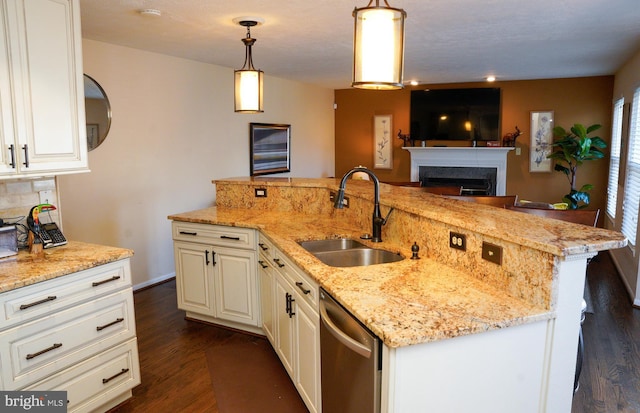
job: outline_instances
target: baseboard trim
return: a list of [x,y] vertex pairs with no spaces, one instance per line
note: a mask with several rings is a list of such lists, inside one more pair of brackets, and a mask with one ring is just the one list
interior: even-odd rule
[[162,276],[134,285],[133,286],[133,291],[135,292],[144,289],[150,288],[156,285],[161,284],[175,278],[175,272],[171,272],[173,273],[166,274]]

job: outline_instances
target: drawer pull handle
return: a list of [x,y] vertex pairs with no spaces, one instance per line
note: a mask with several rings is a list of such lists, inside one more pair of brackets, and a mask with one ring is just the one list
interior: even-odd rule
[[268,264],[267,266],[264,261],[260,260],[258,262],[261,266],[264,269],[268,268]]
[[62,343],[55,343],[50,347],[35,353],[29,354],[27,354],[26,359],[29,360],[34,358],[45,353],[56,349],[62,346]]
[[264,245],[266,244],[260,243],[258,244],[263,251],[267,251],[269,248]]
[[110,323],[106,324],[102,326],[98,326],[96,327],[97,331],[100,331],[108,327],[119,323],[124,321],[124,318],[117,318],[116,320]]
[[234,237],[223,235],[219,238],[224,239],[231,240],[240,241],[240,237]]
[[114,276],[108,279],[96,282],[93,282],[92,285],[94,287],[107,283],[117,280],[121,278],[120,276]]
[[275,258],[272,260],[277,264],[279,268],[281,268],[285,266],[285,264],[281,263],[280,260],[281,259]]
[[27,309],[31,307],[51,301],[57,299],[57,296],[50,296],[46,298],[32,303],[20,305],[19,309],[22,310]]
[[197,234],[197,232],[180,231],[179,230],[179,234],[184,235],[196,236]]
[[121,371],[110,377],[105,379],[102,379],[102,383],[105,384],[119,376],[128,372],[130,370],[127,368],[122,368]]
[[304,288],[302,282],[296,282],[295,284],[305,295],[310,293],[312,291]]

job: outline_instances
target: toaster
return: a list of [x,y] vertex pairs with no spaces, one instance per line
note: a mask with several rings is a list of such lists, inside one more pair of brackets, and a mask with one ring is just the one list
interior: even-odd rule
[[17,255],[18,251],[17,228],[15,225],[10,225],[6,226],[0,226],[0,259],[11,256]]

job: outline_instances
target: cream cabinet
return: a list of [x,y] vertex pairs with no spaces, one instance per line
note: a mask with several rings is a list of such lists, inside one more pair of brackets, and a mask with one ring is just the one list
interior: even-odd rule
[[258,244],[259,248],[258,269],[260,288],[260,301],[262,330],[271,344],[275,347],[275,319],[274,321],[275,305],[274,301],[275,293],[275,270],[273,266],[272,256],[273,246],[269,240],[260,234],[260,240]]
[[275,271],[273,304],[274,336],[274,348],[310,412],[321,412],[320,364],[320,340],[318,306],[318,298],[319,288],[317,283],[312,280],[280,251],[273,247],[272,256]]
[[88,171],[82,61],[79,0],[0,0],[0,93],[0,178],[51,175]]
[[255,332],[259,332],[259,317],[256,236],[255,230],[242,228],[174,221],[172,225],[176,271],[178,307],[186,311],[188,317]]
[[140,383],[140,375],[129,259],[124,259],[0,294],[0,366],[1,390],[59,390],[68,391],[68,412],[105,411],[130,397],[132,388]]

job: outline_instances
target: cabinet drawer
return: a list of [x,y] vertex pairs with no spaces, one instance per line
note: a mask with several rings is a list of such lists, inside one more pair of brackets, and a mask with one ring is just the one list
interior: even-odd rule
[[191,223],[187,222],[173,221],[172,226],[173,239],[181,241],[194,242],[219,246],[225,246],[235,248],[240,248],[256,250],[256,231],[252,229],[227,226],[203,224]]
[[2,379],[5,390],[14,390],[23,387],[83,360],[135,336],[135,324],[132,293],[130,288],[53,314],[21,325],[0,333],[0,358]]
[[272,242],[262,234],[259,234],[258,249],[261,255],[270,260],[272,260],[275,256],[275,249]]
[[103,353],[89,359],[70,368],[45,379],[26,388],[25,390],[52,391],[67,391],[68,411],[75,413],[92,411],[114,398],[140,384],[140,374],[136,339],[132,339]]
[[318,284],[314,281],[295,265],[282,253],[278,250],[276,250],[274,261],[276,265],[275,267],[295,289],[300,296],[303,297],[316,312],[318,311],[318,297],[319,289]]
[[111,293],[131,286],[131,277],[129,259],[125,259],[93,268],[39,283],[0,294],[0,331],[28,321],[97,297]]

